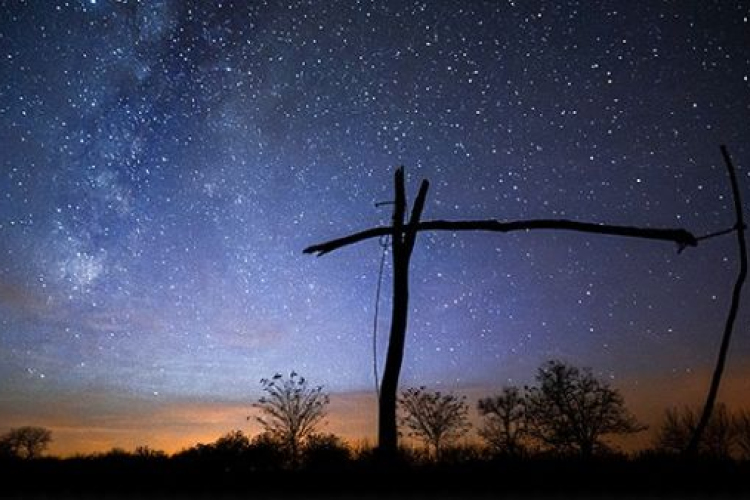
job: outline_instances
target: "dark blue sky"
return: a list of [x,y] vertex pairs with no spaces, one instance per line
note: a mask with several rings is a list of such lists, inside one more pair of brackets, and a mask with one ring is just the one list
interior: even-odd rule
[[[380,247],[373,240],[319,259],[301,254],[305,246],[390,220],[389,207],[375,208],[373,203],[390,199],[394,166],[405,164],[411,197],[423,177],[432,181],[424,218],[562,218],[657,227],[682,227],[701,235],[733,224],[728,184],[718,145],[727,144],[740,169],[745,197],[749,199],[747,119],[750,108],[749,3],[740,1],[462,2],[329,2],[29,1],[0,1],[0,389],[0,408],[16,422],[62,399],[97,394],[143,401],[253,401],[262,376],[295,369],[335,392],[372,389],[372,315]],[[536,366],[552,357],[565,359],[623,383],[708,371],[713,362],[735,273],[735,241],[730,235],[678,254],[670,243],[544,232],[529,234],[423,234],[413,257],[411,313],[403,383],[451,388],[494,387],[531,380]],[[744,302],[729,369],[741,367],[750,354]],[[380,348],[383,353],[390,305],[385,281]]]

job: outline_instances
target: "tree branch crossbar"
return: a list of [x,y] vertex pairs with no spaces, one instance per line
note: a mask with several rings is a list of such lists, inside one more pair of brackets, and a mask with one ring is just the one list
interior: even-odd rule
[[[434,220],[419,222],[415,231],[483,231],[507,233],[519,231],[542,230],[557,230],[581,232],[596,234],[639,238],[675,242],[680,248],[697,246],[699,239],[686,229],[640,227],[583,222],[565,219],[539,219],[504,222],[499,220],[490,219],[488,220],[468,220],[464,221]],[[389,226],[379,226],[305,248],[303,253],[321,256],[343,247],[368,239],[394,234],[394,228]],[[401,231],[406,233],[406,228],[402,227]]]

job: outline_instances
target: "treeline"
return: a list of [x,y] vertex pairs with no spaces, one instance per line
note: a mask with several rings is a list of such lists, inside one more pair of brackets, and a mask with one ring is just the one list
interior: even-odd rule
[[484,492],[510,491],[587,490],[601,484],[613,489],[632,488],[636,491],[691,491],[696,488],[747,488],[746,481],[738,479],[750,472],[750,411],[731,412],[723,405],[717,405],[695,456],[684,453],[699,419],[697,409],[669,409],[656,427],[650,447],[628,456],[607,443],[610,436],[643,432],[646,428],[627,409],[621,394],[589,369],[582,369],[557,361],[548,361],[538,369],[534,386],[502,388],[496,394],[479,399],[476,408],[480,416],[476,440],[463,440],[471,430],[469,405],[463,396],[420,387],[404,389],[399,400],[400,429],[412,437],[411,446],[401,446],[399,457],[386,463],[371,445],[350,445],[334,434],[319,432],[329,403],[328,393],[295,372],[261,380],[263,395],[255,404],[255,418],[263,432],[252,437],[236,429],[207,444],[198,444],[171,455],[142,445],[131,452],[117,448],[105,452],[62,459],[42,457],[52,438],[50,431],[37,427],[15,428],[0,437],[0,466],[11,479],[6,486],[17,491],[50,486],[75,491],[92,488],[102,491],[130,489],[138,485],[168,491],[225,489],[300,492],[336,490],[343,482],[357,481],[359,489],[376,492],[385,487],[377,474],[404,475],[415,491],[456,492],[469,488]]
[[251,437],[238,430],[227,433],[211,443],[199,444],[170,455],[144,446],[129,451],[121,449],[63,459],[52,457],[4,459],[0,463],[4,478],[0,486],[0,495],[11,497],[15,495],[44,497],[55,495],[81,496],[132,495],[139,498],[176,496],[180,498],[233,495],[266,497],[293,496],[297,497],[370,495],[392,497],[416,496],[457,497],[497,495],[538,497],[549,495],[692,495],[742,495],[750,493],[750,461],[721,459],[706,455],[690,458],[680,454],[652,450],[634,455],[598,453],[586,458],[545,452],[512,455],[494,453],[490,448],[480,445],[452,444],[444,447],[439,458],[422,446],[402,447],[397,462],[382,464],[374,447],[365,445],[351,446],[331,434],[313,434],[303,442],[296,460],[266,433]]
[[[463,456],[474,459],[549,457],[575,457],[614,456],[622,453],[607,443],[608,437],[641,432],[648,429],[629,412],[619,391],[606,381],[596,378],[590,369],[581,369],[553,359],[538,368],[535,386],[505,386],[493,395],[479,399],[476,406],[480,420],[473,445],[463,439],[471,429],[470,408],[465,397],[420,387],[404,389],[399,399],[399,422],[401,431],[420,444],[403,451],[404,459],[413,462],[455,461]],[[257,411],[253,418],[262,426],[262,432],[253,438],[236,429],[210,444],[198,444],[173,455],[174,459],[212,460],[221,457],[247,460],[257,469],[294,469],[306,465],[341,464],[375,454],[366,446],[352,447],[334,434],[319,432],[330,398],[321,386],[312,385],[306,378],[293,371],[287,376],[277,374],[261,381],[263,396],[253,405]],[[717,404],[698,448],[698,455],[715,459],[750,460],[750,411],[743,410],[731,413],[724,404]],[[686,407],[668,409],[654,430],[651,445],[639,453],[677,455],[685,453],[699,419],[699,410]],[[0,458],[31,460],[41,457],[52,440],[52,432],[40,427],[19,427],[0,436]],[[118,457],[167,458],[166,453],[143,446],[131,453],[118,448],[86,459],[109,459]]]

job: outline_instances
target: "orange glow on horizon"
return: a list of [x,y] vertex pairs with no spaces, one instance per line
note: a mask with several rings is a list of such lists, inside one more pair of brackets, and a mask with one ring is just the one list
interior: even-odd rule
[[[215,402],[185,401],[158,403],[134,401],[127,405],[117,404],[116,409],[101,415],[84,415],[70,402],[61,402],[56,409],[58,413],[36,414],[32,417],[19,413],[14,414],[4,410],[2,416],[7,428],[25,425],[39,425],[52,429],[53,439],[48,454],[61,457],[104,452],[117,447],[131,452],[140,445],[172,454],[200,443],[206,444],[233,430],[239,429],[251,437],[262,431],[253,418],[252,402]],[[699,372],[683,372],[646,378],[614,380],[613,384],[623,393],[628,407],[639,419],[650,426],[649,430],[624,441],[618,439],[616,443],[625,449],[645,448],[649,443],[654,429],[665,409],[672,407],[694,406],[702,404],[710,372],[706,370]],[[370,392],[332,393],[326,423],[319,431],[334,433],[353,446],[376,443],[376,397]],[[731,409],[750,408],[750,368],[729,370],[723,383],[719,400],[727,403]],[[472,406],[472,415],[477,418],[473,407],[479,397],[491,395],[496,388],[469,387],[462,391]]]

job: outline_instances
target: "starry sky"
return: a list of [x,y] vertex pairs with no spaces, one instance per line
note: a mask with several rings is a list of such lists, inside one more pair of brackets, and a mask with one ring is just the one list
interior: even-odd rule
[[[267,1],[3,0],[0,6],[0,419],[7,427],[32,423],[51,427],[58,453],[149,443],[171,450],[235,428],[251,429],[245,418],[265,376],[294,369],[332,392],[331,430],[350,436],[374,436],[372,329],[381,247],[373,239],[319,258],[301,253],[306,246],[389,221],[391,207],[374,204],[392,199],[393,168],[405,165],[410,200],[424,177],[432,182],[423,219],[498,219],[561,218],[652,227],[682,227],[700,236],[733,225],[732,196],[718,145],[726,143],[738,167],[746,201],[750,182],[747,117],[750,110],[750,3],[736,0],[668,1]],[[402,383],[487,395],[504,384],[528,384],[540,363],[553,357],[591,368],[624,392],[637,414],[698,401],[708,384],[736,272],[736,241],[731,235],[709,240],[678,255],[671,243],[580,234],[541,231],[521,234],[435,232],[420,234],[412,261],[410,320]],[[748,403],[750,303],[744,301],[731,351],[724,397],[738,405]],[[379,356],[384,352],[389,319],[391,266],[386,264],[380,309]]]

